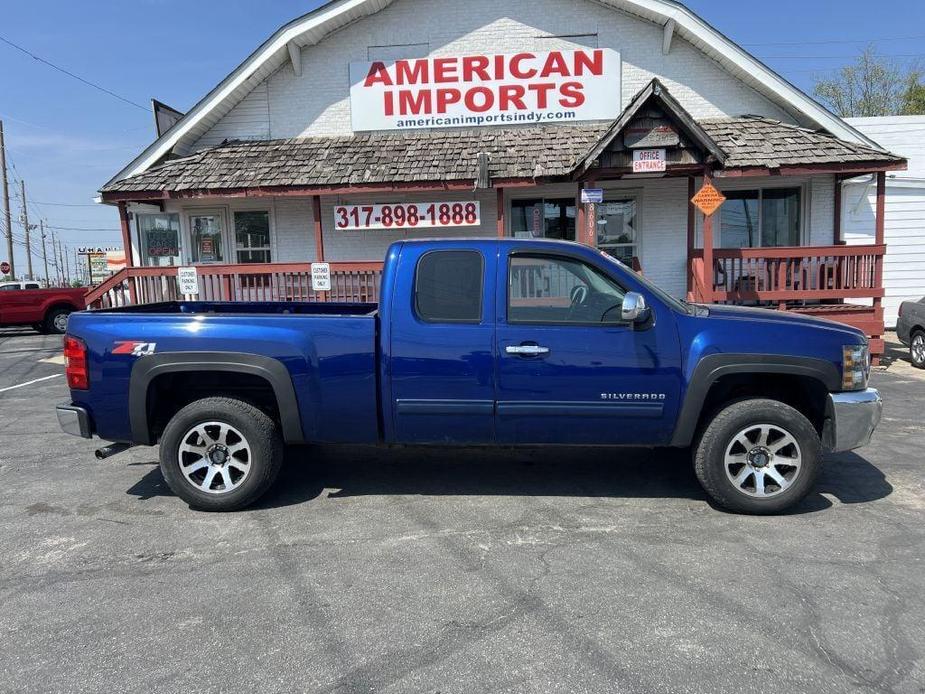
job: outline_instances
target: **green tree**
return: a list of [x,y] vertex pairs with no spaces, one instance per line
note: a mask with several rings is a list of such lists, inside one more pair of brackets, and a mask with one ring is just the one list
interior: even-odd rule
[[921,82],[922,72],[916,68],[904,69],[895,63],[877,54],[874,47],[870,46],[864,50],[854,63],[840,69],[831,77],[817,79],[814,89],[815,95],[830,106],[834,112],[843,117],[870,117],[903,114],[925,113],[925,86]]
[[903,105],[900,115],[918,115],[925,114],[925,83],[923,83],[923,73],[919,70],[913,70],[909,75],[907,82],[907,87],[903,97]]

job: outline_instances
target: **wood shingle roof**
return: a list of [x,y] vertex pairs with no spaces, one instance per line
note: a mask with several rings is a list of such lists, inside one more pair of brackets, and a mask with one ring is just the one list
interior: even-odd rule
[[[478,177],[479,153],[487,153],[491,179],[552,179],[572,176],[578,163],[595,148],[612,124],[608,123],[574,125],[535,125],[504,129],[441,130],[357,134],[349,137],[314,137],[282,140],[229,142],[182,158],[169,160],[138,175],[110,183],[102,189],[101,193],[170,192],[289,187],[348,187],[353,185],[473,181]],[[749,116],[698,121],[700,126],[726,155],[724,169],[734,168],[860,164],[878,165],[903,163],[903,158],[883,151],[843,140],[828,133],[813,131],[765,118]]]

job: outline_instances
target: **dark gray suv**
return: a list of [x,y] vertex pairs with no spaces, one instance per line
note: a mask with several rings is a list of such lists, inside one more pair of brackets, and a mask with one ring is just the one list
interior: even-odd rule
[[918,368],[925,368],[925,297],[917,302],[903,302],[900,307],[897,325],[897,334],[900,341],[905,345],[910,347],[911,362]]

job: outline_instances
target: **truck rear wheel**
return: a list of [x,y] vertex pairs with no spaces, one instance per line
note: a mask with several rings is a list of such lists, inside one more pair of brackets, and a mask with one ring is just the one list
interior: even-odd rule
[[694,461],[696,474],[703,488],[717,504],[731,511],[750,514],[777,514],[801,501],[813,488],[821,466],[822,450],[818,433],[803,414],[782,402],[764,399],[750,399],[733,403],[718,413],[705,429],[695,450]]
[[250,404],[233,398],[211,397],[193,402],[182,409],[169,421],[160,442],[160,466],[164,477],[172,491],[194,508],[209,511],[231,511],[245,508],[261,497],[273,483],[279,472],[283,458],[283,444],[275,422],[263,412]]

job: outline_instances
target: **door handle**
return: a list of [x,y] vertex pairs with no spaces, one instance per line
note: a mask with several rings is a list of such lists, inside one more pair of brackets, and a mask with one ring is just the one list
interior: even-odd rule
[[549,348],[536,345],[522,345],[518,346],[507,346],[505,351],[509,354],[524,355],[531,356],[544,355],[550,352]]

